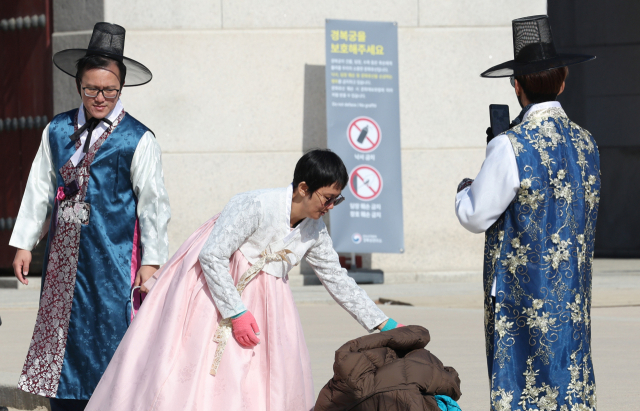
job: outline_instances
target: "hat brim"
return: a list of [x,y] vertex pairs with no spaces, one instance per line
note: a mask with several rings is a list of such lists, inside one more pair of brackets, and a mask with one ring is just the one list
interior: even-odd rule
[[[150,70],[142,64],[132,59],[126,57],[122,57],[122,61],[126,68],[125,87],[139,86],[150,82],[153,76]],[[75,78],[77,71],[77,61],[86,56],[88,49],[68,49],[56,53],[53,57],[53,62],[58,69]],[[105,54],[104,57],[114,58]]]
[[525,63],[521,63],[511,60],[495,66],[484,72],[479,76],[487,78],[495,78],[515,76],[520,76],[562,67],[585,62],[597,58],[591,55],[577,54],[560,54],[553,58],[537,61]]

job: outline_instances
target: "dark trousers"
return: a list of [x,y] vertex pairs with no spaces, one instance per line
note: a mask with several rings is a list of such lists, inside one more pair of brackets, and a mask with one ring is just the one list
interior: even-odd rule
[[89,401],[87,400],[63,399],[50,398],[51,411],[83,411],[87,405]]

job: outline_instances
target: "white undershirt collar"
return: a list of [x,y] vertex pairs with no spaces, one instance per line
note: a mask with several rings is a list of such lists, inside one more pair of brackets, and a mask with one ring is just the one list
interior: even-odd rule
[[561,104],[557,101],[546,101],[548,102],[539,103],[532,106],[525,114],[523,118],[522,122],[526,121],[529,116],[534,112],[537,111],[554,107],[561,108]]
[[[74,168],[82,160],[85,154],[83,148],[88,132],[84,131],[80,137],[80,148],[75,152],[71,158]],[[109,126],[104,122],[100,122],[93,131],[90,144],[91,146],[99,139]],[[124,109],[120,98],[118,99],[115,108],[105,117],[113,123]],[[81,103],[78,114],[78,128],[82,127],[86,121],[85,112]]]

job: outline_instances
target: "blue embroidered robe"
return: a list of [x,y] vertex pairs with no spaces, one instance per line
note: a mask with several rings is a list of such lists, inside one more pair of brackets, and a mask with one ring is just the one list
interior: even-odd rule
[[[68,291],[63,283],[59,284],[60,291],[73,293],[69,323],[61,326],[61,330],[68,326],[66,339],[52,341],[47,344],[63,344],[64,361],[54,360],[48,366],[53,372],[43,373],[37,364],[43,362],[41,352],[46,349],[47,338],[38,335],[45,325],[51,309],[43,306],[42,299],[33,339],[20,383],[20,389],[36,394],[65,399],[89,399],[126,331],[131,319],[130,294],[132,283],[132,260],[140,245],[133,242],[137,224],[136,199],[130,179],[130,168],[135,150],[147,128],[131,116],[123,112],[121,120],[99,147],[90,161],[91,152],[78,164],[78,168],[88,161],[89,176],[85,195],[79,200],[89,204],[88,224],[79,224],[79,247],[63,251],[77,264],[74,283]],[[79,146],[68,138],[74,131],[78,109],[57,115],[49,126],[49,140],[59,188],[66,184],[60,170],[73,168],[69,160]],[[52,258],[51,249],[56,233],[50,228],[43,271],[43,292],[58,285],[49,283],[46,275]],[[35,362],[28,360],[32,354],[38,356]],[[59,278],[69,278],[67,272]],[[58,236],[62,229],[58,226]]]
[[[596,409],[596,394],[591,352],[591,322],[590,317],[594,239],[600,191],[599,157],[596,144],[590,133],[569,120],[561,108],[554,107],[533,112],[525,121],[506,132],[513,146],[520,177],[520,188],[515,199],[501,217],[486,233],[484,256],[485,321],[486,351],[491,390],[491,410],[550,410],[563,411]],[[495,303],[490,294],[494,277],[497,281]]]

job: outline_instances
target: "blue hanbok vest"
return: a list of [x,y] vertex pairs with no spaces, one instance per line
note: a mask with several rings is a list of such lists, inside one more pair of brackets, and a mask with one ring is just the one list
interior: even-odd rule
[[[506,132],[515,152],[520,178],[520,188],[515,199],[501,217],[486,233],[484,270],[486,351],[491,391],[491,410],[544,410],[567,411],[574,409],[596,410],[596,394],[591,352],[591,319],[590,315],[594,240],[600,191],[600,170],[597,146],[590,133],[569,120],[561,108],[553,107],[533,112],[525,121]],[[495,301],[490,295],[494,277],[497,281]]]
[[76,126],[78,109],[55,116],[49,127],[49,141],[60,193],[72,181],[79,186],[79,191],[56,203],[57,219],[51,222],[43,271],[43,288],[36,327],[19,385],[21,389],[35,394],[64,399],[89,399],[126,331],[131,319],[130,293],[132,285],[132,275],[139,265],[139,244],[135,239],[137,235],[136,199],[130,178],[130,170],[133,156],[140,139],[148,130],[144,125],[123,111],[116,122],[92,146],[89,152],[75,168],[69,160],[80,144],[69,139]]

